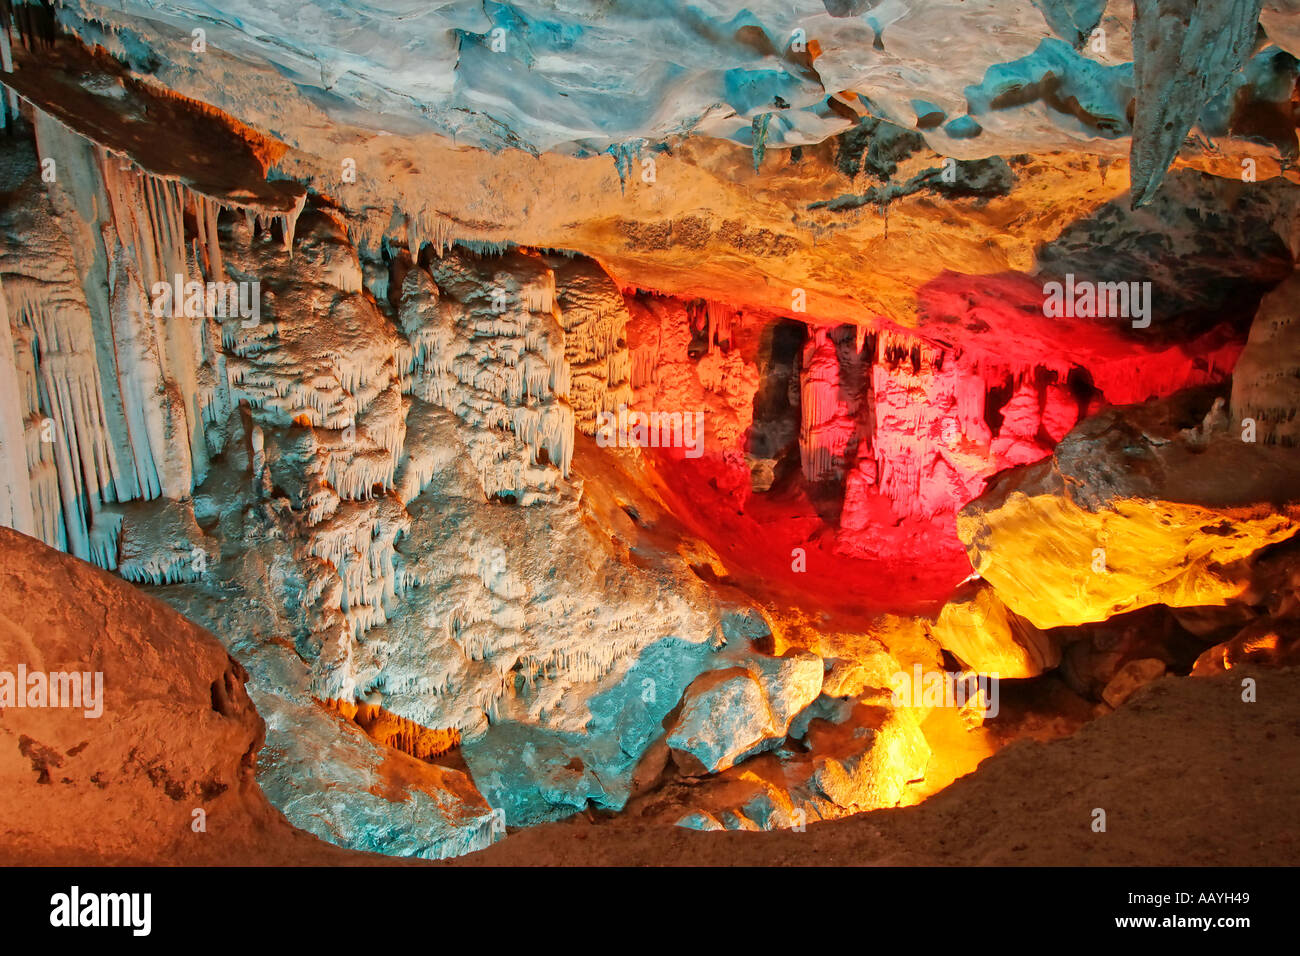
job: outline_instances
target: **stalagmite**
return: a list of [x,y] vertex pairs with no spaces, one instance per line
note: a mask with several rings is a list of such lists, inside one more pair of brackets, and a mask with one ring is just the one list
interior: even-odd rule
[[835,477],[843,465],[844,456],[855,427],[840,397],[840,368],[836,345],[825,328],[814,328],[805,348],[801,385],[801,403],[802,423],[800,437],[801,457],[806,478],[813,482]]
[[[983,2],[983,51],[949,84],[912,54],[949,35],[959,0],[875,5],[875,18],[827,1],[815,48],[783,40],[788,11],[693,12],[690,28],[618,47],[653,89],[632,95],[601,62],[568,59],[610,32],[547,6],[547,22],[512,17],[508,55],[482,60],[483,11],[452,4],[384,20],[382,42],[315,51],[229,16],[211,20],[213,47],[199,58],[128,2],[120,9],[59,7],[57,23],[103,48],[92,53],[64,34],[56,51],[18,50],[0,29],[0,80],[21,94],[23,115],[0,160],[0,519],[131,580],[218,634],[245,667],[271,742],[257,778],[296,821],[366,850],[402,833],[402,850],[432,856],[482,845],[485,813],[516,826],[710,793],[689,819],[716,828],[768,828],[921,798],[945,716],[887,693],[901,667],[1031,679],[1059,664],[1058,636],[1034,628],[1102,619],[1119,607],[1249,598],[1252,616],[1283,590],[1229,575],[1256,552],[1284,553],[1300,514],[1281,505],[1296,402],[1269,369],[1292,343],[1288,312],[1268,297],[1234,382],[1233,415],[1259,419],[1260,446],[1235,441],[1224,404],[1153,424],[1119,404],[1227,378],[1241,348],[1239,303],[1174,288],[1243,236],[1241,301],[1277,280],[1298,248],[1286,175],[1250,191],[1222,155],[1202,155],[1177,174],[1183,197],[1130,216],[1106,174],[1125,134],[1132,81],[1122,53],[1094,57],[1046,35],[1059,16]],[[1200,55],[1216,82],[1242,47],[1252,0],[1175,25],[1185,39],[1223,28],[1207,53],[1162,47],[1148,28],[1188,3],[1142,0],[1134,200],[1148,200],[1174,148],[1161,117],[1194,93],[1189,125],[1213,91],[1180,74]],[[1159,305],[1107,325],[1048,313],[1045,269],[1095,273],[1096,265],[1151,275]],[[1263,115],[1288,138],[1296,63],[1272,52],[1204,124],[1234,128]],[[1200,462],[1220,459],[1267,478],[1228,515],[1200,503]],[[1108,551],[1107,583],[1068,580],[1098,549],[1093,531],[1139,531]],[[441,48],[417,86],[400,63],[432,26]],[[1103,415],[1109,420],[1102,473],[1076,459]],[[1116,463],[1136,484],[1117,516],[1105,516]],[[320,52],[321,86],[290,60]],[[718,53],[707,69],[692,64],[699,35]],[[340,18],[304,18],[328,44]],[[465,773],[407,761],[449,756]],[[660,20],[606,6],[624,25]],[[951,721],[972,730],[983,717],[969,707]],[[210,724],[228,719],[215,684]],[[548,100],[501,96],[502,82]],[[1030,549],[1016,522],[1041,524]],[[1187,526],[1170,539],[1161,512]]]
[[1296,318],[1296,296],[1300,286],[1300,276],[1292,276],[1263,299],[1251,328],[1248,341],[1234,372],[1231,399],[1234,424],[1245,434],[1251,421],[1255,426],[1255,441],[1293,446],[1300,443],[1300,419],[1296,416],[1300,407],[1300,322]]

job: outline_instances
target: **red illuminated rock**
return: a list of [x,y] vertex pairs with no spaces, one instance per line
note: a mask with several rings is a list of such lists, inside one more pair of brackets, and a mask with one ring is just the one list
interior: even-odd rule
[[[421,110],[419,131],[368,108],[365,124],[330,104],[350,98],[357,73],[322,48],[324,99],[276,71],[280,50],[243,36],[237,62],[216,43],[199,69],[129,3],[90,24],[71,11],[60,23],[107,49],[101,57],[69,35],[39,55],[17,44],[8,78],[35,133],[8,139],[0,240],[0,519],[160,592],[223,637],[248,668],[271,733],[261,783],[294,822],[345,845],[427,856],[467,851],[490,840],[485,786],[516,822],[612,808],[672,770],[717,774],[727,796],[699,808],[700,824],[745,829],[787,825],[795,808],[828,815],[894,803],[923,767],[925,737],[896,713],[860,714],[881,696],[880,608],[925,607],[893,630],[894,650],[936,665],[940,646],[976,672],[1033,678],[1060,660],[1054,625],[1093,621],[1147,603],[1210,605],[1256,588],[1247,559],[1296,530],[1289,462],[1259,448],[1287,437],[1296,402],[1268,361],[1292,351],[1287,309],[1271,299],[1233,399],[1268,424],[1257,449],[1231,450],[1222,425],[1106,408],[1224,379],[1241,347],[1244,302],[1292,269],[1296,192],[1283,179],[1243,189],[1235,159],[1187,151],[1209,171],[1178,169],[1150,195],[1182,141],[1146,121],[1166,104],[1140,99],[1136,178],[1146,210],[1131,214],[1124,166],[1125,72],[1061,49],[1115,116],[987,102],[983,68],[1016,58],[1012,73],[1038,69],[1051,26],[1033,3],[1002,4],[991,58],[957,84],[943,62],[945,131],[916,132],[901,89],[854,98],[855,23],[821,24],[819,75],[851,84],[834,96],[802,74],[795,109],[781,96],[668,122],[659,104],[606,87],[561,106],[527,83],[488,98],[474,83],[476,45],[438,60],[477,109]],[[1049,315],[1043,281],[1066,271],[1156,284],[1162,307],[1146,318]],[[264,314],[164,322],[136,300],[172,277],[258,283]],[[395,755],[316,705],[315,696],[391,719],[392,739],[456,740],[477,778]],[[702,442],[608,447],[596,423],[623,410],[702,416]],[[1082,644],[1068,652],[1091,692],[1121,697],[1137,677],[1122,655]],[[891,25],[891,56],[933,82],[934,70],[912,53],[945,19],[916,5]],[[1170,51],[1144,53],[1141,87],[1185,104],[1195,85],[1148,67]],[[744,639],[834,651],[838,669],[824,688],[822,660],[804,652],[743,657]],[[713,104],[724,39],[688,42],[711,66],[693,96]],[[971,157],[955,190],[927,187],[952,149]],[[615,105],[610,142],[588,136],[596,100]],[[529,153],[536,115],[551,116],[544,141],[566,151]],[[985,579],[933,611],[973,562]],[[528,64],[534,80],[568,58],[568,51]],[[1214,19],[1235,42],[1251,24]],[[55,155],[60,176],[44,180],[37,161]],[[764,0],[749,15],[769,24],[776,11]]]

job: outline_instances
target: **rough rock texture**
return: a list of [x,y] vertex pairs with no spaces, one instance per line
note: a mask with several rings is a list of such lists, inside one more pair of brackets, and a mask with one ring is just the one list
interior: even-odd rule
[[0,811],[0,855],[8,865],[53,862],[174,863],[269,863],[342,862],[359,860],[294,829],[267,800],[253,777],[266,730],[246,690],[247,673],[209,633],[114,577],[7,528],[0,528],[0,586],[5,610],[0,615],[0,666],[6,673],[99,672],[103,680],[102,715],[89,718],[82,707],[19,707],[6,704],[0,717],[0,772],[5,796]]
[[1132,661],[1124,665],[1107,684],[1102,693],[1102,697],[1109,706],[1118,707],[1139,688],[1165,674],[1165,665],[1161,660],[1146,658]]
[[[808,826],[804,832],[704,833],[627,819],[594,826],[585,820],[522,831],[486,851],[459,859],[459,865],[824,865],[1143,865],[1152,866],[1231,865],[1247,846],[1254,865],[1292,865],[1299,833],[1290,813],[1300,769],[1295,757],[1300,715],[1296,668],[1271,671],[1250,668],[1209,678],[1164,678],[1138,691],[1115,713],[1097,720],[1073,736],[1047,743],[1024,740],[989,758],[978,770],[921,804]],[[1244,676],[1257,682],[1257,702],[1242,700]],[[1095,808],[1107,810],[1107,832],[1092,831]],[[1234,746],[1204,746],[1205,739],[1234,741]],[[1240,793],[1250,793],[1250,812],[1242,812]]]
[[816,758],[812,783],[816,790],[838,807],[851,811],[877,809],[895,806],[903,800],[907,784],[924,777],[931,753],[917,720],[909,712],[898,711],[891,713],[878,713],[868,734],[856,729],[848,740],[838,734],[834,740],[828,739],[830,727],[811,727],[808,743]]
[[[1186,397],[1138,406],[1230,375],[1259,297],[1292,272],[1300,244],[1293,95],[1300,66],[1276,45],[1250,52],[1252,4],[1140,3],[1136,28],[1123,4],[1042,0],[628,6],[459,3],[395,12],[316,0],[289,17],[277,5],[67,1],[52,36],[29,35],[26,16],[6,35],[0,212],[0,520],[148,588],[218,634],[249,674],[249,693],[269,723],[262,786],[295,824],[345,846],[433,858],[490,843],[494,822],[520,827],[586,813],[640,813],[707,829],[779,828],[921,798],[967,770],[1014,731],[985,730],[973,709],[903,706],[883,692],[901,669],[1038,677],[1058,665],[1079,706],[1103,711],[1155,673],[1290,659],[1290,608],[1260,595],[1287,574],[1276,547],[1296,529],[1283,424],[1295,402],[1249,362],[1234,385],[1271,428],[1238,448],[1224,415]],[[702,422],[695,440],[609,442],[608,418],[628,411]],[[1159,601],[1187,607],[1185,627],[1167,613],[1154,636],[1108,616]],[[1256,353],[1286,342],[1285,311],[1271,298],[1257,323]],[[1053,312],[1048,283],[1111,290]],[[1272,3],[1264,28],[1285,37],[1288,18]]]
[[1300,427],[1295,412],[1300,405],[1300,323],[1297,319],[1296,299],[1300,291],[1300,273],[1291,277],[1262,299],[1246,345],[1234,371],[1230,406],[1235,420],[1244,429],[1248,427],[1246,419],[1253,421],[1256,441],[1289,445],[1300,444]]
[[954,654],[970,669],[980,674],[995,674],[1008,679],[1032,677],[1056,666],[1060,660],[1060,649],[1055,639],[1006,607],[992,587],[982,584],[965,585],[953,594],[940,613],[932,631],[939,644]]
[[1193,390],[1167,400],[1106,410],[1080,424],[1063,440],[1049,460],[1000,475],[985,494],[962,510],[957,525],[975,568],[1011,610],[1041,628],[1085,623],[1156,603],[1177,607],[1220,604],[1247,588],[1250,558],[1270,545],[1286,540],[1300,528],[1300,502],[1295,501],[1294,462],[1289,450],[1242,441],[1238,428],[1227,420],[1221,395]]
[[[624,285],[788,311],[793,289],[806,290],[810,315],[866,323],[881,315],[913,325],[915,289],[950,267],[971,276],[1033,270],[1036,253],[1067,222],[1089,219],[1112,202],[1125,209],[1133,75],[1127,41],[1132,13],[1114,2],[1104,17],[1105,44],[1073,47],[1030,1],[889,4],[889,12],[830,18],[820,0],[698,13],[691,6],[663,5],[608,30],[575,11],[550,11],[539,20],[502,4],[497,27],[473,4],[447,6],[392,22],[373,11],[352,10],[345,18],[319,11],[259,29],[265,10],[220,24],[195,11],[79,1],[60,6],[60,21],[163,88],[223,112],[238,129],[261,131],[263,163],[353,211],[355,233],[377,248],[383,237],[521,244],[596,254]],[[1210,145],[1188,144],[1178,162],[1240,181],[1242,155],[1258,162],[1259,196],[1286,191],[1281,160],[1296,138],[1284,121],[1296,68],[1263,49],[1207,107],[1200,121]],[[870,163],[859,183],[835,165],[833,136],[847,136],[863,121],[894,128],[924,146],[897,165]],[[968,188],[939,179],[945,158],[979,161],[1006,156],[1019,190]],[[603,129],[581,124],[585,147],[528,157],[511,148],[492,155],[464,144],[518,145],[572,137],[573,112],[604,108],[621,116]],[[452,86],[398,93],[405,72],[391,58],[425,78],[433,63],[449,69]],[[24,95],[52,88],[36,58],[17,48]],[[752,167],[754,120],[765,114],[768,149],[758,173]],[[589,99],[574,88],[595,64],[616,62]],[[75,105],[82,115],[116,108],[109,85]],[[401,23],[401,43],[353,46],[368,31],[389,32]],[[627,60],[663,45],[649,74],[633,72]],[[444,56],[453,23],[464,16],[461,56]],[[562,72],[560,87],[542,96],[530,82]],[[208,31],[206,51],[195,55],[189,35],[198,23]],[[507,32],[505,52],[491,53],[491,28]],[[721,36],[739,61],[719,70]],[[286,43],[308,23],[314,32],[290,53]],[[917,131],[918,120],[942,113],[941,125]],[[1080,272],[1107,269],[1103,256],[1092,258]],[[791,49],[802,27],[808,52]],[[650,106],[669,87],[672,102]],[[1270,116],[1258,131],[1245,121]],[[707,108],[694,99],[713,90]]]
[[[692,758],[677,776],[654,767],[653,786],[632,798],[623,816],[701,830],[761,830],[801,827],[813,821],[838,819],[855,813],[913,802],[918,797],[914,786],[931,774],[933,752],[923,729],[924,709],[892,706],[888,694],[854,692],[837,699],[821,696],[791,728],[787,739],[760,744],[758,755],[707,777],[695,777],[701,763]],[[736,680],[735,673],[721,672],[719,685]],[[672,759],[680,764],[677,751]]]
[[812,654],[802,653],[779,659],[755,658],[750,667],[712,671],[693,682],[683,697],[682,708],[666,739],[674,760],[687,773],[714,773],[725,770],[761,749],[776,745],[787,735],[791,721],[820,695],[824,668],[821,659]]
[[1254,47],[1262,0],[1223,0],[1209,5],[1191,0],[1138,0],[1134,5],[1133,39],[1136,104],[1131,164],[1133,171],[1132,197],[1135,207],[1148,203],[1201,111],[1241,67]]
[[1211,675],[1239,668],[1244,665],[1283,666],[1294,665],[1300,658],[1300,623],[1293,618],[1284,620],[1259,620],[1247,626],[1231,639],[1207,649],[1194,663],[1192,673],[1198,676]]

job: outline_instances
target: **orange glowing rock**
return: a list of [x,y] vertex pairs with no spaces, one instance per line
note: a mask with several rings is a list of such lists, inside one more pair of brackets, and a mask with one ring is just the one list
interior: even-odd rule
[[354,701],[333,699],[325,702],[326,706],[357,724],[373,739],[418,759],[427,761],[456,749],[460,744],[460,731],[455,728],[446,729],[425,727],[418,723],[385,710],[382,706]]
[[1165,662],[1152,658],[1143,658],[1128,662],[1120,669],[1102,691],[1102,698],[1112,707],[1118,707],[1139,688],[1163,676],[1166,671]]
[[904,800],[908,784],[923,777],[931,755],[930,747],[921,731],[917,713],[901,709],[883,712],[872,733],[843,735],[843,727],[815,726],[810,729],[809,740],[815,759],[816,769],[812,779],[814,786],[834,804],[845,809],[864,810],[895,806]]
[[958,531],[976,571],[990,583],[1006,606],[1041,629],[1094,622],[1158,602],[1173,607],[1221,605],[1248,586],[1250,558],[1268,546],[1293,536],[1300,527],[1300,501],[1294,481],[1295,457],[1293,450],[1243,442],[1211,390],[1190,390],[1166,400],[1107,410],[1075,427],[1048,460],[1002,474],[958,516]]
[[1223,672],[1246,663],[1252,663],[1270,666],[1283,666],[1300,662],[1300,622],[1289,620],[1280,621],[1260,620],[1247,626],[1231,640],[1215,645],[1201,654],[1194,663],[1192,673],[1196,676],[1206,676]]
[[1056,666],[1060,660],[1060,646],[1051,636],[1007,609],[989,584],[965,584],[943,608],[931,631],[938,643],[977,673],[994,674],[1002,678],[1019,678],[1032,677]]

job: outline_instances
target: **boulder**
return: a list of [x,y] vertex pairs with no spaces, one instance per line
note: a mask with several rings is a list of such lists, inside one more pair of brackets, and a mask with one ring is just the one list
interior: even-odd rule
[[822,695],[833,698],[887,697],[891,683],[900,666],[895,658],[883,646],[874,643],[866,649],[854,652],[853,656],[834,660],[823,678]]
[[667,739],[673,758],[682,771],[689,774],[714,773],[725,770],[776,737],[777,728],[761,686],[749,671],[743,668],[730,668],[705,674],[690,686],[678,718]]
[[974,567],[1011,611],[1043,629],[1099,621],[1129,610],[1160,603],[1173,607],[1220,605],[1247,588],[1251,557],[1300,530],[1300,492],[1293,478],[1300,460],[1293,449],[1243,442],[1237,428],[1228,422],[1221,398],[1210,389],[1196,389],[1144,404],[1110,408],[1074,427],[1047,460],[998,475],[983,495],[966,506],[958,516],[958,531]]
[[1209,648],[1198,657],[1191,672],[1196,676],[1206,676],[1221,673],[1247,663],[1269,666],[1286,666],[1300,663],[1300,620],[1260,620],[1244,627],[1234,638]]
[[746,661],[746,666],[763,688],[777,731],[784,735],[794,717],[819,696],[823,686],[825,667],[821,658],[807,651],[796,651],[781,657],[755,656]]
[[795,717],[821,695],[824,668],[821,658],[802,650],[783,657],[753,656],[740,666],[711,671],[696,679],[687,691],[679,714],[666,739],[674,761],[685,774],[714,773],[725,770],[752,754],[784,740]]
[[1113,708],[1118,708],[1133,692],[1164,675],[1167,669],[1163,661],[1152,658],[1144,658],[1130,661],[1121,667],[1102,691],[1102,699]]
[[865,707],[860,710],[869,716],[841,726],[816,724],[809,730],[809,743],[815,756],[811,786],[839,808],[857,811],[897,806],[904,797],[908,783],[922,779],[931,755],[930,747],[921,731],[916,714],[906,710],[887,710]]
[[983,582],[972,582],[962,586],[943,607],[932,629],[933,636],[943,648],[955,655],[973,672],[1008,678],[1034,677],[1058,665],[1062,654],[1055,638],[1007,609],[989,584]]

